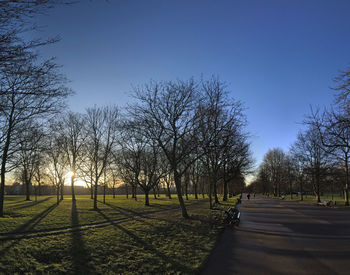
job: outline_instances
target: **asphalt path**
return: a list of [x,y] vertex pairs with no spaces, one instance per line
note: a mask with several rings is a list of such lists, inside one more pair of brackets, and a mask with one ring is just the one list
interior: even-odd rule
[[263,197],[252,198],[248,201],[244,195],[242,203],[239,207],[241,212],[241,221],[239,227],[225,229],[202,271],[201,274],[333,274],[350,274],[350,209],[338,208],[329,208],[295,202]]

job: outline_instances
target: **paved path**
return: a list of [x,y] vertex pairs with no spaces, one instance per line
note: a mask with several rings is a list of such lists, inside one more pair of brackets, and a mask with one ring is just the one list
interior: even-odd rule
[[257,197],[250,200],[244,199],[240,207],[241,215],[241,222],[239,227],[225,229],[219,241],[201,274],[328,274],[350,274],[350,209],[339,209],[327,208],[261,197]]

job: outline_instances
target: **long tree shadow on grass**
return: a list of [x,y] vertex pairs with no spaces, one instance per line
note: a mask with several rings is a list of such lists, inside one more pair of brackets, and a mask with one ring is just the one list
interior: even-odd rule
[[11,210],[17,210],[26,208],[34,206],[42,203],[47,201],[53,197],[48,197],[41,200],[35,201],[25,201],[21,204],[11,207]]
[[[12,231],[11,230],[10,234],[17,233],[24,233],[29,232],[38,224],[52,211],[58,206],[55,202],[54,204],[49,207],[29,220]],[[0,249],[0,256],[1,258],[6,251],[20,242],[19,238],[18,240],[11,241],[8,245],[5,245],[7,241],[2,241],[1,244],[3,247],[1,251]]]
[[18,233],[29,232],[38,224],[52,211],[57,207],[57,204],[55,203],[40,213],[35,216],[31,219],[25,223],[21,225],[11,232],[9,233]]
[[141,238],[139,237],[131,231],[120,225],[116,223],[108,217],[99,209],[96,211],[106,220],[117,229],[118,229],[125,233],[134,239],[137,244],[142,246],[142,247],[150,252],[155,255],[156,258],[161,259],[162,259],[164,263],[170,263],[173,271],[177,270],[186,273],[186,274],[195,272],[192,269],[186,266],[181,263],[176,261],[172,258],[171,258],[160,252],[152,244],[148,243]]
[[[177,228],[183,232],[187,232],[191,236],[199,235],[206,236],[208,235],[208,226],[210,225],[212,226],[216,223],[205,218],[200,216],[190,216],[190,218],[186,221],[191,222],[189,221],[194,221],[201,222],[192,225],[190,224],[180,223],[176,221],[167,218],[155,217],[145,217],[146,220],[153,220],[165,222],[171,227],[173,228]],[[207,248],[203,247],[201,243],[196,244],[196,242],[194,242],[192,238],[187,238],[182,240],[188,246],[204,252],[211,252]],[[167,234],[165,231],[165,235]],[[149,223],[152,224],[152,222]]]
[[180,209],[179,208],[178,206],[171,206],[163,207],[163,209],[153,210],[155,209],[149,208],[151,209],[143,212],[139,212],[129,209],[114,205],[111,204],[106,202],[105,205],[109,206],[111,208],[119,211],[123,214],[127,216],[133,216],[144,217],[144,215],[170,210]]
[[[90,274],[95,272],[91,263],[91,258],[85,244],[83,237],[79,228],[72,231],[71,238],[71,251],[73,274]],[[74,227],[79,227],[79,220],[78,213],[76,205],[76,200],[72,200],[71,221],[71,225],[74,229]]]

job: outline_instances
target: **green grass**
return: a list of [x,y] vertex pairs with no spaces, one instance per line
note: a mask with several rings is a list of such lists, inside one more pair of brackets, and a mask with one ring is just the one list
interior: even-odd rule
[[[177,198],[169,199],[162,197],[158,199],[150,198],[151,207],[144,206],[144,198],[140,195],[137,201],[118,196],[115,200],[108,195],[105,205],[100,202],[96,211],[92,210],[92,200],[87,196],[78,196],[75,206],[68,197],[56,207],[54,197],[40,197],[37,202],[25,202],[23,197],[14,197],[7,197],[5,208],[7,217],[0,219],[0,228],[2,235],[13,232],[34,232],[40,230],[46,230],[38,235],[30,234],[25,238],[11,240],[2,240],[0,246],[0,272],[5,274],[20,273],[55,274],[59,273],[114,274],[174,274],[178,273],[185,274],[197,273],[211,251],[223,226],[219,221],[223,214],[221,210],[233,205],[237,198],[232,198],[229,202],[221,204],[214,210],[209,210],[209,204],[207,200],[195,200],[192,196],[186,202],[191,219],[183,219],[180,214]],[[77,228],[71,231],[69,227],[90,224],[100,224],[96,227]],[[68,226],[68,230],[59,229]],[[129,217],[139,217],[134,220]]]
[[[328,201],[333,201],[334,204],[338,206],[344,206],[345,204],[345,202],[344,198],[338,195],[334,195],[332,200],[332,197],[330,193],[329,195],[321,196],[321,201],[323,200]],[[317,203],[317,197],[312,195],[304,195],[303,198],[303,202],[308,203]],[[288,200],[300,201],[300,196],[293,195],[293,199],[292,200],[289,194],[285,195],[285,199]]]

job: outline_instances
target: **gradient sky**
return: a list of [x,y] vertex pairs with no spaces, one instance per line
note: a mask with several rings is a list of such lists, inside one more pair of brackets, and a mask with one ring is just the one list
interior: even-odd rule
[[56,56],[59,64],[63,65],[63,71],[71,81],[70,86],[76,94],[68,100],[71,110],[83,112],[85,108],[95,105],[114,104],[121,106],[130,101],[128,94],[133,86],[145,83],[151,80],[166,80],[196,78],[218,75],[222,81],[226,81],[231,95],[244,102],[249,123],[248,129],[252,135],[252,149],[258,164],[268,149],[278,147],[287,150],[296,137],[301,121],[312,105],[326,106],[333,102],[332,79],[350,64],[350,1],[330,0],[236,0],[226,1],[186,0],[134,0],[82,1],[74,5],[54,8],[48,15],[36,18],[39,26],[46,26],[38,35],[43,37],[61,35],[62,41],[40,51],[46,56]]

